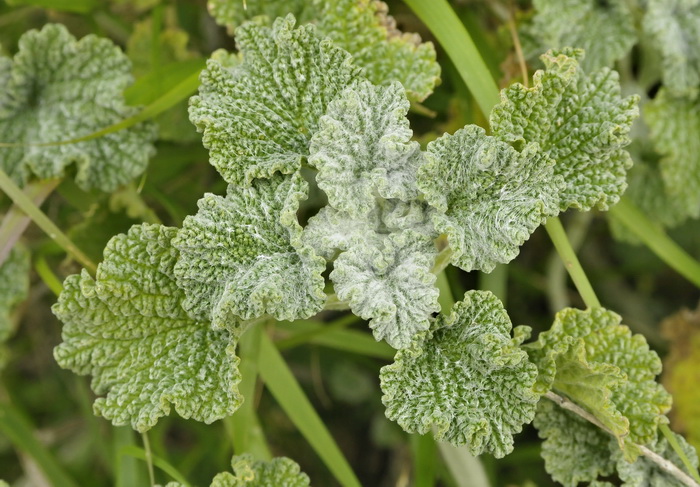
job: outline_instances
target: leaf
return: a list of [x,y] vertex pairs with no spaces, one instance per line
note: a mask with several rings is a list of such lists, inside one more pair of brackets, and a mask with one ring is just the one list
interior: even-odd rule
[[409,346],[414,335],[429,328],[431,315],[441,310],[438,301],[439,292],[435,284],[436,277],[431,271],[437,252],[430,237],[408,230],[389,234],[378,247],[368,244],[354,246],[339,256],[335,262],[333,271],[330,275],[339,299],[348,301],[353,314],[370,321],[369,325],[377,341],[385,339],[389,345],[397,349]]
[[244,61],[231,69],[211,58],[202,74],[199,95],[190,98],[190,119],[203,134],[203,142],[210,152],[210,161],[227,182],[238,185],[250,185],[254,178],[270,177],[277,171],[287,174],[298,170],[304,157],[308,156],[310,139],[317,130],[320,117],[324,114],[328,105],[346,87],[360,76],[360,71],[351,64],[350,57],[346,52],[317,37],[313,26],[304,25],[294,29],[295,19],[291,16],[276,20],[271,28],[249,22],[236,30],[236,39]]
[[411,141],[412,132],[406,115],[410,105],[400,84],[394,83],[386,87],[376,87],[367,81],[362,81],[347,88],[329,104],[326,113],[320,120],[319,129],[311,139],[309,163],[319,169],[316,178],[319,187],[327,193],[330,206],[354,216],[367,215],[375,205],[375,194],[387,199],[393,198],[405,201],[415,200],[418,195],[415,179],[416,170],[425,161],[418,142]]
[[194,216],[187,217],[172,244],[181,253],[174,270],[178,283],[187,296],[182,306],[193,318],[211,320],[215,328],[228,326],[235,330],[240,321],[260,317],[267,313],[279,320],[291,320],[313,316],[323,308],[325,297],[323,292],[324,280],[321,274],[325,269],[325,261],[300,242],[301,228],[296,219],[299,201],[306,198],[308,187],[300,175],[290,176],[276,175],[268,180],[255,180],[249,189],[230,186],[226,198],[207,193],[199,202],[199,212]]
[[268,462],[255,460],[251,454],[243,454],[233,457],[231,464],[234,472],[233,474],[227,472],[218,474],[211,483],[211,487],[270,487],[274,486],[297,487],[307,487],[311,484],[309,477],[301,471],[299,465],[291,459],[284,457],[277,457]]
[[[542,456],[545,462],[545,468],[554,480],[566,486],[576,487],[581,482],[595,481],[599,476],[607,476],[615,472],[615,461],[611,454],[609,435],[580,417],[559,407],[550,401],[544,400],[539,402],[533,423],[537,429],[539,435],[544,441],[542,445]],[[615,444],[615,450],[619,450]]]
[[143,123],[93,139],[75,143],[44,146],[36,144],[62,142],[87,135],[135,115],[138,109],[125,106],[122,92],[131,80],[129,59],[110,41],[89,35],[78,41],[60,24],[48,24],[40,31],[31,31],[23,35],[19,42],[19,50],[11,62],[7,61],[0,62],[0,80],[8,80],[0,94],[0,142],[11,144],[26,144],[0,148],[0,168],[10,175],[18,184],[24,185],[32,174],[41,179],[63,177],[68,167],[73,163],[77,165],[76,182],[83,190],[98,189],[110,192],[143,172],[150,156],[154,153],[152,142],[156,134],[152,124]]
[[625,448],[626,457],[633,460],[638,452],[631,444],[645,444],[655,439],[658,424],[668,422],[664,415],[671,407],[671,397],[654,379],[661,370],[661,363],[656,353],[650,350],[643,335],[632,335],[629,328],[621,324],[621,316],[602,308],[594,308],[584,311],[568,308],[558,312],[550,330],[540,333],[538,341],[525,347],[540,370],[537,390],[542,391],[543,386],[548,386],[565,395],[591,413],[614,434],[621,448]]
[[449,244],[454,252],[451,262],[467,271],[476,269],[489,272],[499,263],[507,263],[519,254],[519,248],[536,228],[550,216],[555,216],[559,211],[559,191],[562,185],[561,178],[553,175],[553,162],[534,145],[527,145],[521,154],[507,144],[485,134],[483,129],[472,125],[459,130],[453,135],[447,134],[428,145],[426,156],[428,162],[418,170],[418,185],[428,203],[439,211],[432,218],[438,232],[447,234]]
[[662,156],[659,165],[665,189],[669,196],[679,201],[685,208],[688,215],[694,218],[700,217],[700,139],[696,136],[700,131],[700,98],[693,100],[687,97],[675,97],[663,87],[652,102],[646,105],[644,111],[644,120],[649,125],[651,138],[655,149]]
[[[649,460],[644,456],[640,456],[634,463],[630,463],[618,454],[617,459],[617,469],[620,479],[624,482],[623,487],[682,487],[688,484],[681,481],[660,468],[658,464]],[[685,471],[683,463],[666,438],[661,437],[651,445],[651,449],[656,453],[669,460],[683,471]],[[681,435],[673,434],[693,466],[697,469],[698,465],[698,456],[693,447],[689,445]]]
[[562,48],[570,46],[585,50],[586,57],[581,66],[587,70],[595,70],[605,67],[611,67],[614,62],[624,57],[637,41],[633,14],[626,0],[608,0],[604,1],[584,0],[533,0],[533,5],[536,11],[532,25],[526,28],[527,32],[533,34],[543,47],[542,51],[549,48]]
[[[398,351],[394,363],[381,369],[380,378],[387,418],[397,422],[406,432],[424,434],[433,430],[436,440],[447,441],[456,446],[467,444],[472,455],[488,452],[499,458],[513,450],[513,434],[522,430],[522,424],[532,421],[539,396],[531,389],[537,377],[537,369],[519,347],[519,341],[510,337],[511,323],[500,301],[491,292],[469,291],[462,302],[456,303],[450,315],[440,314],[429,331],[413,341],[410,347]],[[525,334],[517,333],[523,339]]]
[[154,426],[160,417],[169,414],[172,405],[180,416],[210,423],[233,413],[240,406],[241,398],[236,387],[240,379],[235,351],[236,341],[227,330],[212,330],[209,323],[190,319],[181,306],[185,294],[176,285],[172,270],[179,253],[170,245],[177,229],[155,225],[143,224],[113,238],[105,250],[104,261],[99,265],[95,281],[86,271],[66,278],[63,291],[52,311],[64,324],[63,341],[53,353],[60,366],[82,375],[93,375],[92,388],[99,397],[94,403],[94,411],[118,425],[131,424],[134,429],[143,432]]
[[566,186],[560,195],[560,207],[562,212],[571,207],[585,211],[595,208],[605,210],[616,203],[626,188],[625,176],[632,163],[630,156],[623,148],[630,143],[629,133],[632,122],[638,115],[637,96],[622,98],[617,73],[605,67],[589,76],[580,69],[579,62],[583,55],[581,50],[566,49],[560,52],[550,51],[541,57],[547,69],[535,72],[532,87],[526,88],[520,84],[512,85],[501,92],[501,103],[492,110],[490,122],[495,137],[518,146],[535,141],[556,163],[554,167],[555,174],[564,178]]
[[217,22],[232,30],[248,19],[263,15],[271,21],[288,13],[294,14],[300,23],[314,22],[320,36],[330,38],[334,45],[350,53],[356,66],[363,68],[365,76],[376,85],[384,85],[397,81],[402,83],[410,100],[423,101],[440,81],[440,70],[432,43],[422,43],[418,35],[399,31],[393,18],[389,16],[386,4],[375,0],[314,0],[310,1],[288,0],[247,0],[245,5],[237,0],[209,0],[210,9]]
[[4,367],[10,358],[4,343],[14,334],[15,326],[12,317],[12,312],[16,306],[26,299],[29,291],[30,254],[23,245],[15,245],[5,260],[0,266],[0,370]]
[[663,86],[675,95],[697,95],[700,84],[700,54],[696,48],[700,43],[700,0],[648,0],[642,24],[645,34],[649,36],[651,42],[661,53]]

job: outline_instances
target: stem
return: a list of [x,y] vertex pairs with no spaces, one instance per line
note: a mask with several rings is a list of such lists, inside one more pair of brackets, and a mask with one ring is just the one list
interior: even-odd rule
[[601,305],[570,243],[562,225],[558,217],[554,217],[547,220],[545,227],[555,247],[572,279],[584,302],[588,308],[600,307]]
[[478,285],[479,289],[490,291],[499,298],[504,305],[507,298],[507,287],[508,269],[506,265],[497,265],[490,273],[480,272],[479,275],[479,281]]
[[[10,252],[31,221],[27,214],[17,207],[17,205],[13,205],[3,219],[0,229],[0,266],[6,260]],[[38,208],[45,200],[53,191],[61,180],[59,179],[52,179],[32,182],[25,187],[24,193]]]
[[468,32],[446,0],[403,0],[407,4],[435,36],[447,53],[484,114],[487,118],[492,108],[500,101],[498,87],[472,39]]
[[155,479],[153,463],[152,453],[149,439],[148,438],[147,433],[142,433],[142,437],[144,446],[145,456],[145,460],[147,467],[151,486],[155,486]]
[[696,482],[700,483],[700,475],[697,470],[692,464],[684,451],[670,429],[667,424],[663,424],[658,427],[673,449],[679,457],[690,474]]
[[611,217],[616,219],[635,235],[663,261],[695,285],[700,288],[700,263],[694,259],[677,244],[658,226],[648,219],[645,214],[627,198],[623,197],[618,204],[611,208],[608,213]]
[[[685,485],[689,487],[700,487],[700,483],[695,481],[670,461],[646,447],[642,445],[636,445],[644,456],[670,475],[677,479]],[[609,434],[614,436],[612,432],[587,411],[566,398],[550,391],[543,396],[561,407],[579,416]]]
[[7,194],[16,206],[20,209],[51,238],[65,250],[70,255],[78,261],[94,275],[96,271],[96,265],[55,225],[7,175],[4,171],[0,170],[0,189]]
[[58,297],[63,289],[61,282],[49,266],[44,255],[42,254],[35,259],[35,270],[47,287]]

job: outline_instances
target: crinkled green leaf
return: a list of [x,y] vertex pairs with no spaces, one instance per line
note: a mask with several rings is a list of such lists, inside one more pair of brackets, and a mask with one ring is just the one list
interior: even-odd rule
[[366,215],[375,207],[376,195],[407,201],[415,200],[418,195],[415,178],[418,167],[425,161],[419,143],[411,140],[412,134],[406,115],[410,106],[400,83],[377,87],[365,80],[346,88],[328,107],[326,114],[321,118],[318,130],[311,139],[309,163],[318,169],[317,181],[320,188],[326,192],[331,206],[355,216]]
[[[596,480],[600,476],[607,476],[613,473],[615,469],[615,461],[611,454],[610,447],[610,435],[578,416],[562,408],[547,400],[543,400],[538,404],[537,411],[533,423],[537,429],[539,435],[544,441],[542,445],[542,456],[545,462],[545,468],[552,478],[566,487],[577,487],[580,482],[588,482]],[[616,445],[614,449],[619,450]]]
[[9,358],[4,344],[14,332],[15,328],[11,314],[14,308],[28,296],[29,287],[30,255],[23,245],[15,245],[5,260],[0,266],[0,369],[4,366]]
[[294,14],[300,23],[314,22],[321,36],[330,38],[334,44],[350,53],[356,65],[364,69],[365,76],[375,84],[380,85],[398,81],[404,86],[410,99],[421,101],[429,95],[440,79],[440,69],[432,43],[422,43],[418,35],[399,31],[393,18],[389,16],[386,3],[375,0],[247,0],[245,7],[240,0],[210,0],[209,4],[213,15],[219,23],[234,28],[248,19],[263,15],[271,20],[289,13]]
[[227,326],[235,328],[240,320],[247,320],[269,314],[279,320],[291,320],[310,317],[322,309],[325,298],[323,291],[324,281],[321,274],[325,269],[325,261],[299,242],[302,230],[296,218],[299,201],[306,198],[308,186],[298,173],[292,176],[275,175],[270,180],[255,180],[250,188],[230,186],[226,198],[207,193],[199,202],[199,212],[194,216],[187,217],[172,244],[180,251],[180,258],[174,268],[178,283],[187,296],[182,306],[196,319],[210,319],[215,327]]
[[447,235],[450,247],[454,250],[452,262],[466,271],[477,269],[489,272],[499,263],[507,263],[519,254],[519,248],[539,225],[559,212],[559,191],[562,185],[561,178],[554,175],[553,162],[534,145],[527,145],[521,153],[498,139],[486,135],[483,129],[472,125],[459,130],[453,135],[447,134],[428,145],[426,156],[428,162],[419,168],[418,185],[428,203],[440,211],[433,217],[436,230]]
[[227,472],[218,474],[211,483],[211,487],[307,487],[311,484],[309,477],[301,471],[299,465],[291,459],[284,457],[277,457],[268,462],[264,461],[256,461],[252,455],[247,453],[233,457],[232,462],[233,474]]
[[371,320],[369,324],[377,341],[385,339],[389,345],[397,349],[409,346],[414,335],[429,328],[431,315],[441,310],[438,301],[439,292],[435,284],[436,277],[431,271],[437,252],[431,239],[422,234],[408,230],[390,234],[377,246],[367,243],[354,245],[336,259],[333,272],[329,274],[339,298],[348,302],[354,314],[366,320]]
[[76,182],[81,188],[111,191],[142,173],[154,149],[151,143],[156,136],[152,124],[144,123],[83,142],[42,147],[35,144],[65,141],[91,134],[134,115],[139,110],[125,105],[122,92],[131,80],[129,59],[110,41],[89,35],[78,41],[61,25],[49,24],[40,31],[31,31],[23,35],[19,42],[19,50],[12,60],[0,62],[0,80],[6,80],[0,93],[0,142],[29,145],[12,147],[0,147],[0,167],[20,184],[24,184],[32,174],[40,178],[62,177],[70,164],[77,165]]
[[549,48],[563,48],[569,46],[585,49],[586,57],[581,65],[588,71],[612,66],[615,61],[620,59],[628,53],[637,40],[633,16],[628,3],[624,0],[608,0],[604,1],[588,0],[533,0],[533,5],[536,11],[532,24],[525,29],[533,34],[543,48],[539,53]]
[[308,156],[310,139],[317,130],[319,121],[329,104],[345,88],[360,76],[360,70],[351,64],[350,56],[343,50],[316,36],[315,28],[309,24],[294,28],[295,20],[291,15],[283,19],[277,19],[271,28],[254,23],[247,23],[236,30],[236,38],[244,62],[230,69],[211,58],[202,74],[199,95],[190,99],[190,119],[203,134],[203,142],[210,152],[210,161],[228,183],[248,186],[254,178],[269,177],[276,172],[293,173],[301,167],[302,158]]
[[[594,308],[584,311],[568,308],[558,313],[550,330],[541,333],[537,342],[525,347],[540,370],[539,387],[549,385],[556,391],[564,394],[591,413],[616,436],[622,448],[629,443],[646,444],[655,438],[658,424],[668,422],[664,414],[670,409],[671,397],[654,378],[661,370],[661,363],[657,354],[650,350],[643,335],[632,335],[629,328],[621,324],[621,316],[602,308]],[[625,450],[629,459],[636,455],[635,448],[631,447]]]
[[698,47],[700,43],[700,0],[647,0],[646,11],[643,21],[643,28],[655,47],[660,51],[662,60],[662,75],[664,87],[674,94],[679,95],[697,94],[700,87],[700,51]]
[[501,102],[491,113],[490,122],[494,135],[500,139],[516,145],[535,142],[555,161],[555,174],[563,177],[567,187],[560,194],[562,212],[571,207],[587,211],[594,207],[604,210],[617,202],[626,187],[625,176],[632,163],[630,156],[623,148],[630,142],[629,133],[632,122],[638,115],[637,96],[621,97],[617,73],[606,67],[587,76],[578,65],[583,53],[579,50],[567,49],[561,52],[551,51],[542,56],[547,70],[535,72],[532,87],[526,88],[520,84],[512,85],[501,92]]
[[134,429],[142,432],[148,430],[174,407],[180,416],[209,423],[230,415],[237,409],[243,399],[236,389],[240,378],[235,350],[236,341],[227,330],[212,330],[210,323],[190,319],[180,305],[186,296],[176,285],[173,268],[179,253],[170,244],[178,229],[145,224],[113,238],[106,247],[103,261],[98,267],[96,280],[85,271],[78,275],[69,276],[53,312],[64,324],[62,333],[63,341],[53,353],[60,366],[82,375],[93,375],[92,388],[99,397],[94,403],[94,411],[118,425],[131,424]]
[[477,455],[487,451],[500,458],[513,450],[513,433],[521,431],[522,425],[532,420],[539,396],[531,389],[537,377],[537,367],[528,361],[527,354],[519,348],[519,339],[525,338],[521,332],[515,340],[510,337],[511,325],[509,318],[500,301],[491,292],[469,291],[454,307],[450,315],[440,314],[429,331],[415,339],[410,347],[398,351],[394,363],[381,369],[380,378],[387,418],[397,422],[406,432],[424,434],[434,428],[436,440],[445,440],[457,446],[466,444],[472,454]]
[[650,133],[655,149],[661,154],[660,169],[666,191],[670,198],[676,199],[685,207],[688,215],[696,219],[700,214],[700,136],[700,97],[694,100],[687,97],[674,97],[665,89],[661,89],[653,101],[644,106],[644,119],[650,128]]
[[[644,456],[640,456],[635,462],[631,463],[620,455],[616,455],[617,459],[617,469],[620,479],[624,482],[622,487],[682,487],[687,485],[660,468],[658,464],[651,461]],[[680,458],[670,445],[666,438],[661,437],[650,446],[653,451],[674,464],[682,470],[686,471],[684,464]],[[694,448],[686,442],[682,435],[673,434],[693,466],[697,469],[698,465],[698,455]]]

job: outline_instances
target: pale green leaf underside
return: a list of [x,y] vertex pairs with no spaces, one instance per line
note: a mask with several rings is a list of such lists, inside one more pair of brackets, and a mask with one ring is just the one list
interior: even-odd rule
[[431,239],[422,234],[408,230],[390,234],[378,245],[366,243],[353,246],[336,259],[333,272],[329,274],[339,298],[348,302],[354,314],[370,321],[369,325],[377,341],[384,339],[388,344],[397,349],[409,346],[414,335],[429,328],[431,315],[441,310],[438,301],[439,292],[435,284],[436,276],[430,272],[437,252]]
[[542,456],[545,462],[545,468],[554,480],[566,487],[577,487],[580,482],[592,482],[600,476],[606,476],[612,474],[615,469],[615,463],[610,450],[610,436],[587,421],[562,408],[547,400],[543,400],[538,404],[537,411],[533,423],[537,429],[540,437],[544,440],[542,446]]
[[485,134],[483,129],[472,125],[459,130],[453,135],[447,134],[428,145],[426,156],[428,162],[418,170],[418,185],[428,203],[438,210],[432,219],[438,232],[446,234],[453,253],[452,262],[466,271],[477,269],[489,272],[499,263],[507,263],[519,254],[519,248],[539,225],[559,212],[559,191],[562,185],[561,178],[554,175],[553,162],[534,145],[527,145],[521,154],[505,143]]
[[[621,323],[619,315],[599,307],[584,311],[568,308],[557,314],[551,329],[540,334],[537,342],[527,347],[532,352],[530,356],[537,363],[542,375],[539,380],[550,383],[553,389],[563,393],[593,414],[616,435],[621,447],[627,442],[642,444],[650,442],[655,438],[658,424],[668,421],[663,415],[670,409],[670,395],[654,379],[661,369],[661,363],[656,353],[650,349],[642,335],[632,335],[629,329]],[[634,450],[628,450],[628,457],[634,456]],[[552,383],[552,372],[556,370]]]
[[314,22],[321,37],[329,37],[333,43],[351,54],[355,65],[363,68],[365,76],[375,84],[382,85],[397,81],[403,85],[410,99],[421,101],[429,95],[440,79],[440,69],[432,43],[421,43],[419,35],[404,33],[397,30],[393,18],[388,15],[386,5],[382,2],[374,0],[313,0],[309,1],[289,0],[247,0],[245,7],[240,0],[210,0],[209,4],[213,15],[220,24],[235,28],[246,20],[263,14],[270,20],[290,13],[294,14],[300,23]]
[[[61,25],[48,23],[41,31],[31,31],[21,36],[18,52],[11,61],[0,58],[0,80],[4,80],[0,94],[0,142],[7,143],[32,144],[65,141],[87,135],[121,121],[135,114],[139,110],[125,105],[122,93],[131,80],[129,59],[110,41],[89,35],[78,41]],[[20,184],[24,184],[32,174],[40,178],[62,177],[70,164],[77,165],[76,182],[83,190],[96,189],[111,191],[142,173],[154,149],[151,143],[156,135],[152,124],[143,123],[91,140],[77,143],[42,147],[30,145],[7,148],[0,147],[0,167]]]
[[662,62],[662,76],[664,87],[674,94],[679,95],[697,94],[700,87],[700,34],[700,0],[647,0],[646,13],[643,20],[643,28],[655,47],[661,52]]
[[11,315],[13,309],[27,297],[29,289],[30,255],[24,246],[16,244],[0,267],[0,369],[4,366],[8,358],[4,343],[10,338],[14,331],[14,326]]
[[387,199],[393,198],[405,201],[415,200],[418,195],[415,179],[416,170],[425,160],[419,144],[411,140],[412,134],[406,114],[409,108],[409,102],[400,83],[377,87],[366,81],[362,81],[345,89],[338,98],[329,104],[326,114],[321,118],[318,130],[311,139],[309,163],[319,171],[316,177],[319,187],[327,193],[330,206],[354,216],[364,216],[374,208],[377,195]]
[[311,484],[309,477],[301,471],[299,465],[291,459],[284,457],[277,457],[269,461],[256,461],[251,454],[244,454],[233,457],[231,464],[234,473],[220,473],[213,480],[210,487],[276,487],[280,486],[289,487],[307,487]]
[[632,122],[638,115],[637,96],[621,97],[617,73],[605,67],[589,76],[580,69],[578,60],[582,57],[581,51],[568,49],[560,53],[550,51],[542,57],[547,70],[535,72],[532,87],[526,88],[520,84],[512,85],[501,92],[501,103],[491,112],[490,123],[494,136],[507,142],[518,145],[535,142],[556,162],[554,169],[556,175],[563,177],[566,185],[560,196],[561,211],[571,208],[587,211],[595,207],[604,210],[618,201],[626,186],[626,171],[633,165],[629,155],[623,148],[631,141],[628,136]]
[[536,11],[532,24],[529,29],[545,48],[563,48],[569,46],[585,49],[586,57],[581,65],[587,70],[595,70],[605,67],[611,67],[615,61],[625,56],[636,42],[637,38],[634,23],[634,18],[626,0],[608,0],[604,1],[586,0],[533,0],[533,5]]
[[255,180],[250,188],[230,186],[226,198],[207,193],[199,202],[199,212],[194,216],[187,217],[172,244],[180,251],[180,257],[174,268],[178,283],[187,296],[183,306],[193,318],[211,320],[215,327],[235,328],[240,321],[259,317],[267,313],[279,320],[291,320],[310,317],[322,309],[325,297],[323,291],[324,281],[320,274],[325,270],[325,261],[299,242],[302,229],[295,219],[299,201],[307,197],[307,185],[298,173],[292,176],[276,175],[268,180]]
[[687,97],[674,97],[665,88],[657,93],[656,98],[644,106],[644,120],[649,125],[651,138],[655,148],[662,155],[659,166],[665,188],[668,196],[683,205],[688,215],[694,218],[700,217],[700,136],[700,97],[694,100]]
[[248,186],[254,178],[269,177],[276,172],[293,173],[301,167],[302,158],[308,156],[310,139],[317,130],[319,120],[329,104],[347,86],[360,76],[360,70],[352,65],[348,53],[317,37],[313,26],[307,24],[294,29],[295,19],[290,16],[283,19],[277,19],[271,28],[250,22],[236,30],[236,39],[243,58],[242,64],[227,69],[214,59],[210,59],[201,76],[199,95],[190,99],[190,119],[203,134],[203,143],[209,150],[211,163],[228,183]]
[[539,397],[532,389],[537,376],[537,369],[519,347],[519,340],[510,338],[511,323],[500,301],[491,292],[469,291],[454,307],[450,316],[440,314],[428,333],[416,338],[410,347],[397,352],[394,363],[381,369],[380,378],[387,418],[397,422],[406,432],[424,434],[434,430],[436,439],[448,441],[457,446],[466,444],[473,455],[489,452],[499,458],[513,450],[513,434],[521,431],[522,425],[532,420]]
[[172,270],[178,253],[170,244],[177,229],[145,224],[132,227],[128,234],[115,236],[107,246],[95,280],[86,272],[68,277],[53,312],[64,324],[62,333],[63,341],[53,353],[60,366],[82,375],[93,375],[92,388],[99,397],[94,404],[95,412],[118,425],[130,424],[139,432],[148,430],[174,407],[180,416],[209,423],[232,414],[243,401],[236,388],[240,378],[234,340],[227,330],[213,331],[209,323],[191,320],[180,306],[185,296],[176,285]]

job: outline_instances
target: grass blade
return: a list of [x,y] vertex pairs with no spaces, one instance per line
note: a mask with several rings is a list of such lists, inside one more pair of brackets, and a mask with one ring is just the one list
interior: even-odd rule
[[[164,459],[151,453],[151,458],[154,465],[173,479],[186,487],[190,487],[190,484],[184,476],[174,467]],[[132,444],[133,445],[127,445],[121,448],[119,453],[122,455],[126,455],[143,461],[147,461],[147,454],[145,450]]]

